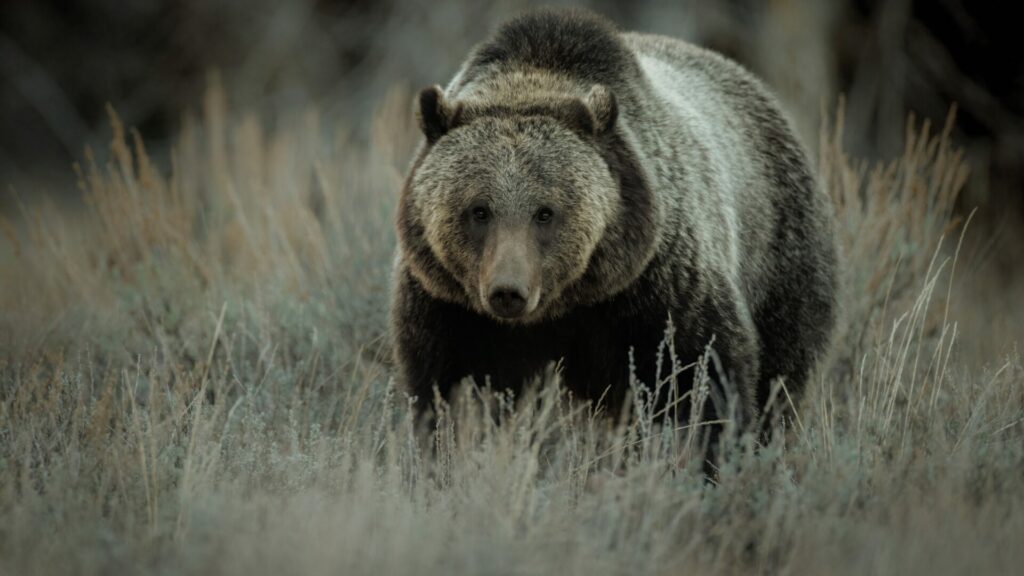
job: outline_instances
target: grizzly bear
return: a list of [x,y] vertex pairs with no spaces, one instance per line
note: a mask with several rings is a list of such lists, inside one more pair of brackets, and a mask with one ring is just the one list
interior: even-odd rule
[[601,400],[614,413],[626,398],[631,373],[649,385],[666,374],[655,374],[661,341],[669,333],[680,365],[695,361],[712,345],[711,380],[733,408],[727,415],[720,401],[702,415],[751,425],[761,420],[773,381],[782,378],[791,397],[798,393],[830,340],[836,304],[836,255],[829,202],[814,178],[806,154],[777,102],[760,82],[740,66],[712,52],[667,37],[619,32],[606,20],[584,11],[534,11],[508,22],[474,50],[448,86],[423,89],[414,106],[424,138],[401,192],[396,222],[399,242],[394,270],[391,328],[398,375],[423,409],[430,406],[436,386],[443,395],[468,376],[497,388],[519,388],[556,360],[567,388],[578,398]]

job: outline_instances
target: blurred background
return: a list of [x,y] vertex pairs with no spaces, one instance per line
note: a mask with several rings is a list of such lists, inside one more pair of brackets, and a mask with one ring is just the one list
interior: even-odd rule
[[[71,165],[90,145],[102,162],[111,133],[104,104],[110,102],[128,126],[138,127],[156,161],[166,164],[169,147],[187,111],[198,107],[213,71],[217,72],[235,109],[256,110],[267,123],[313,105],[326,121],[349,127],[354,140],[366,137],[372,112],[396,86],[412,89],[449,80],[468,51],[502,20],[536,3],[511,0],[487,3],[458,0],[404,2],[393,0],[132,0],[5,0],[0,6],[0,210],[11,209],[13,195],[30,200],[42,194],[70,198],[78,196]],[[952,104],[958,107],[953,139],[965,149],[973,173],[959,206],[964,213],[977,206],[984,231],[1003,240],[993,257],[1009,267],[1020,261],[1016,246],[1006,246],[1024,224],[1024,167],[1024,68],[1019,39],[998,24],[1006,17],[995,4],[949,0],[830,0],[614,2],[601,0],[582,3],[615,20],[621,28],[667,34],[707,46],[731,56],[764,78],[781,98],[814,154],[823,112],[833,115],[840,95],[846,96],[845,145],[853,157],[888,160],[901,153],[908,112],[941,128]]]

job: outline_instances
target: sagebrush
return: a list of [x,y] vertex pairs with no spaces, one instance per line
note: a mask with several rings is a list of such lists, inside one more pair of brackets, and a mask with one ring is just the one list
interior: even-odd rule
[[[1024,365],[1015,348],[978,329],[965,334],[958,319],[989,311],[1020,319],[1020,310],[973,300],[959,277],[963,222],[952,215],[967,169],[948,136],[908,122],[905,155],[879,167],[856,163],[842,152],[841,129],[826,127],[819,151],[823,183],[835,199],[844,264],[844,314],[834,352],[816,376],[791,428],[764,447],[748,436],[731,437],[715,480],[709,483],[693,457],[698,426],[684,419],[661,422],[639,408],[623,418],[601,416],[565,395],[555,368],[519,398],[477,382],[442,411],[434,430],[416,429],[408,397],[391,381],[385,330],[392,251],[392,211],[414,135],[406,91],[395,90],[377,113],[369,143],[326,126],[314,110],[280,120],[272,131],[256,116],[233,112],[214,84],[199,116],[187,120],[166,167],[149,160],[138,133],[126,130],[111,110],[113,140],[106,162],[87,152],[80,173],[83,203],[65,206],[25,200],[40,195],[14,190],[21,212],[2,219],[0,306],[0,574],[222,573],[425,574],[478,573],[652,574],[683,573],[1013,573],[1024,561]],[[983,358],[959,352],[966,338],[992,354]],[[680,382],[701,382],[700,366],[678,370]]]

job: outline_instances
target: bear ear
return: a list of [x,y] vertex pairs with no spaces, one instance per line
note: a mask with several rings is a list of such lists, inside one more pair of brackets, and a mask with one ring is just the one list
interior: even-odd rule
[[420,128],[426,137],[429,144],[433,144],[452,127],[454,112],[453,108],[446,99],[443,91],[440,86],[435,85],[422,90],[417,98],[415,105],[416,117]]
[[595,84],[584,99],[584,103],[592,118],[595,135],[599,135],[610,131],[614,126],[618,113],[617,102],[614,94],[603,85]]

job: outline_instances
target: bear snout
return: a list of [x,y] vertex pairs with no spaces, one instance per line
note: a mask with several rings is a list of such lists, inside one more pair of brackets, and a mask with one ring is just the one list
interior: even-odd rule
[[499,286],[491,290],[488,299],[491,310],[498,316],[505,318],[515,318],[523,315],[527,307],[527,293],[519,287]]
[[482,262],[479,295],[483,307],[491,314],[498,318],[511,320],[522,318],[530,314],[538,307],[540,292],[540,264],[535,245],[529,237],[529,229],[525,227],[504,226],[495,228],[489,238]]

